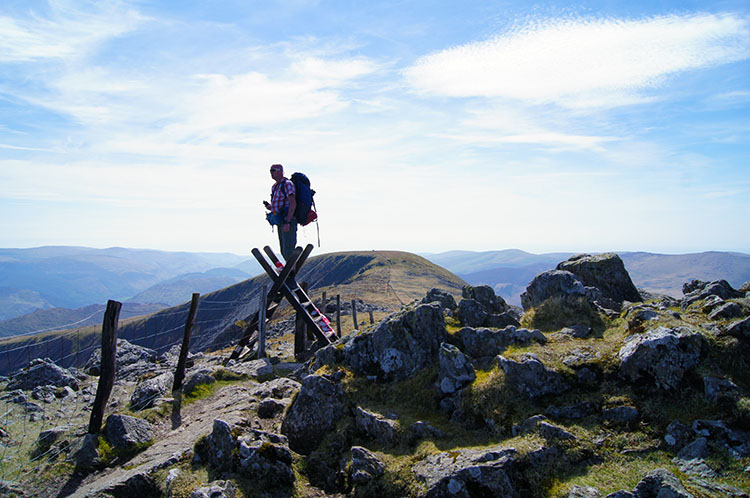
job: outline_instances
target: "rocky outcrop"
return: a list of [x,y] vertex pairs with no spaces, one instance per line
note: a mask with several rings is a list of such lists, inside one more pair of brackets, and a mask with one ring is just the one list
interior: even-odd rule
[[447,343],[442,343],[439,356],[438,379],[437,384],[442,395],[450,395],[460,390],[467,385],[474,381],[476,377],[474,368],[465,355],[456,347]]
[[63,387],[67,386],[77,391],[79,388],[79,379],[69,371],[56,365],[53,361],[48,358],[32,360],[28,367],[17,373],[8,383],[6,389],[9,390],[31,390],[39,386],[50,386]]
[[399,436],[399,427],[397,421],[383,416],[360,407],[355,407],[353,411],[355,427],[365,437],[369,439],[378,441],[379,443],[387,446],[391,446],[397,443]]
[[478,328],[464,327],[454,334],[450,339],[463,352],[473,358],[494,357],[503,353],[510,345],[518,345],[525,346],[535,342],[539,344],[545,344],[547,340],[546,336],[539,330],[531,330],[509,326],[499,330],[486,328]]
[[726,280],[721,280],[709,282],[698,280],[693,280],[683,285],[683,292],[684,296],[682,302],[684,308],[697,301],[706,299],[712,296],[716,296],[724,300],[743,297],[743,293],[734,289]]
[[496,447],[482,450],[463,450],[444,452],[429,456],[412,467],[414,472],[428,490],[421,496],[433,498],[484,496],[522,497],[520,493],[514,486],[511,480],[511,475],[517,463],[517,451],[511,448]]
[[433,288],[427,294],[420,303],[427,304],[434,302],[438,302],[442,309],[451,311],[455,310],[457,306],[455,298],[447,292],[441,289]]
[[686,372],[697,365],[701,356],[702,338],[699,333],[684,328],[670,329],[663,326],[650,331],[643,335],[636,335],[626,338],[625,343],[618,353],[620,375],[633,383],[652,382],[658,389],[667,390],[676,389]]
[[505,374],[505,382],[507,386],[530,398],[537,398],[549,394],[561,394],[570,388],[563,379],[561,374],[554,370],[545,366],[536,355],[529,353],[521,355],[520,361],[511,360],[498,355],[498,365]]
[[641,297],[630,277],[621,258],[616,253],[605,253],[594,255],[585,254],[573,256],[566,261],[558,264],[556,269],[570,272],[580,279],[584,286],[596,288],[600,290],[603,297],[619,303],[625,301],[636,302],[641,301]]
[[145,420],[121,414],[114,414],[107,417],[104,433],[107,440],[114,448],[125,449],[135,447],[142,447],[152,441],[154,434],[150,424]]
[[296,451],[304,454],[308,453],[317,447],[328,432],[334,428],[339,420],[347,413],[343,391],[339,385],[324,377],[316,375],[309,375],[303,380],[300,391],[288,410],[281,425],[281,431],[289,440],[290,447]]
[[465,286],[462,291],[463,298],[458,305],[457,316],[462,326],[475,327],[485,327],[502,328],[508,326],[520,326],[517,315],[501,297],[496,295],[493,289],[485,284],[480,286]]
[[537,275],[527,287],[525,292],[520,295],[522,305],[525,310],[529,310],[540,305],[548,299],[555,297],[560,297],[565,298],[570,296],[577,297],[586,297],[586,290],[584,284],[578,277],[569,271],[559,270],[550,270]]
[[[154,350],[133,344],[124,339],[118,339],[116,347],[116,366],[117,378],[121,380],[135,381],[139,377],[145,374],[153,373],[158,356]],[[82,369],[88,374],[97,376],[100,374],[101,354],[101,347],[93,352]]]
[[141,410],[152,407],[159,398],[170,392],[173,386],[174,377],[171,372],[167,372],[152,378],[143,381],[137,385],[130,400],[130,405],[133,410]]
[[386,467],[384,463],[373,453],[365,448],[360,446],[353,446],[351,449],[351,465],[348,466],[349,472],[349,479],[355,486],[365,484],[383,475]]
[[358,373],[375,377],[379,380],[386,381],[404,380],[423,368],[433,363],[437,358],[440,346],[448,337],[441,308],[436,304],[422,304],[414,308],[391,316],[380,323],[374,330],[350,334],[344,343],[342,355],[338,355],[335,351],[327,351],[334,354],[337,360],[355,369]]

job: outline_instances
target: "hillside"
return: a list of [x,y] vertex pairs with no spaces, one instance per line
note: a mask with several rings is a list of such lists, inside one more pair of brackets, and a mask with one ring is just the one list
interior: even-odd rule
[[[458,297],[465,282],[451,273],[416,255],[397,251],[369,251],[330,253],[309,258],[298,277],[298,281],[308,282],[311,296],[318,302],[325,291],[332,300],[338,294],[344,303],[357,299],[384,309],[395,310],[404,304],[421,297],[432,287],[444,289]],[[270,279],[263,274],[251,279],[202,295],[195,320],[193,350],[222,347],[237,337],[233,324],[257,312],[261,285],[270,286]],[[182,304],[163,309],[148,316],[133,319],[120,325],[118,337],[155,349],[165,348],[181,340],[189,306],[190,293],[185,293]],[[9,347],[15,350],[23,350],[24,354],[0,362],[0,374],[24,366],[28,357],[54,357],[56,351],[64,351],[68,357],[78,348],[90,347],[91,338],[81,345],[75,343],[80,338],[69,331],[46,332],[42,337],[15,338],[10,346],[0,341],[0,356]],[[287,316],[293,311],[284,301],[277,314],[277,318]],[[86,361],[87,355],[75,355],[75,361]],[[32,345],[28,352],[24,345]],[[56,345],[50,349],[50,342]],[[123,309],[128,309],[127,302]]]
[[53,246],[27,249],[0,249],[0,320],[12,318],[40,309],[57,307],[76,308],[96,303],[103,303],[110,299],[125,300],[152,286],[185,273],[202,272],[215,268],[230,268],[243,263],[247,258],[231,254],[215,253],[193,253],[119,248],[95,249],[83,247]]

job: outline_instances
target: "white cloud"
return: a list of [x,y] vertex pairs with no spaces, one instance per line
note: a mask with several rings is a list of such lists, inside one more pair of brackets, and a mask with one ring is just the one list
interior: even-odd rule
[[638,20],[580,19],[550,20],[527,25],[489,40],[462,45],[422,57],[405,72],[408,82],[420,93],[453,97],[500,97],[538,102],[554,102],[569,107],[609,107],[646,101],[652,97],[642,93],[646,89],[658,87],[665,78],[681,72],[724,64],[750,58],[750,21],[734,15],[697,14],[688,16],[665,16]]
[[145,18],[130,9],[124,8],[118,1],[101,1],[85,3],[83,8],[74,7],[70,1],[59,0],[50,2],[49,16],[43,17],[32,12],[24,19],[0,16],[0,62],[25,62],[49,59],[65,59],[81,57],[96,47],[104,40],[113,38],[135,29]]

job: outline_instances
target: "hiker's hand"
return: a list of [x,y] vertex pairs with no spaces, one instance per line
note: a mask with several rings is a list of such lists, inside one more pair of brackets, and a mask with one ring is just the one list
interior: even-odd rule
[[270,210],[271,208],[271,207],[268,201],[263,201],[263,204],[266,209]]
[[290,224],[289,222],[285,222],[283,226],[283,231],[285,232],[289,232],[290,228]]

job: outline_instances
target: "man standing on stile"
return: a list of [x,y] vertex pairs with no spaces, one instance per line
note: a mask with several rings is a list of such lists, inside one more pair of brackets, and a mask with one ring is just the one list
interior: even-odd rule
[[297,221],[294,217],[296,206],[296,192],[294,184],[292,181],[284,177],[283,166],[280,164],[273,164],[270,169],[271,178],[276,182],[272,185],[271,202],[263,201],[265,207],[272,212],[272,217],[278,225],[278,231],[281,253],[285,261],[288,261],[296,246],[297,240]]

